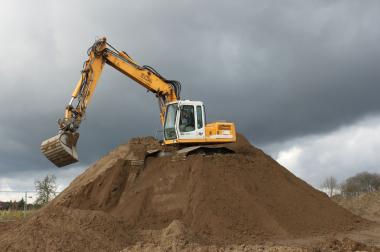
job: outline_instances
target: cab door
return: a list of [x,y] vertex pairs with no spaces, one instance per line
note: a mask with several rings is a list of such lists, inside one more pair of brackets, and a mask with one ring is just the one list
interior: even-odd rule
[[196,124],[195,111],[195,107],[191,104],[181,104],[179,108],[178,119],[178,125],[179,139],[194,139],[196,136]]
[[[179,109],[180,113],[179,114],[178,123],[179,139],[200,139],[204,137],[203,114],[202,112],[200,115],[199,123],[198,124],[197,106],[196,106],[192,104],[182,104]],[[197,127],[199,126],[203,128],[203,131]]]

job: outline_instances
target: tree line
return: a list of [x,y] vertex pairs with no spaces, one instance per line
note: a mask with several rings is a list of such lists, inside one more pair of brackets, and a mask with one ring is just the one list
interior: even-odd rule
[[362,172],[348,178],[341,183],[340,183],[332,176],[325,179],[321,185],[322,188],[327,191],[327,193],[330,197],[338,193],[344,196],[353,196],[358,195],[362,193],[366,193],[378,191],[380,190],[380,174],[376,173]]
[[[4,202],[0,202],[0,210],[23,210],[25,206],[25,201],[23,198],[18,201],[14,200],[13,202],[12,200]],[[28,202],[27,207],[29,209],[34,207],[34,204],[29,204]]]
[[[35,183],[35,188],[37,196],[37,197],[33,204],[27,204],[27,209],[36,208],[38,208],[45,205],[56,196],[57,190],[56,177],[53,175],[46,175],[44,178],[36,180]],[[25,202],[24,198],[23,198],[18,201],[12,201],[12,200],[5,202],[1,202],[0,200],[0,210],[23,210],[25,206]]]

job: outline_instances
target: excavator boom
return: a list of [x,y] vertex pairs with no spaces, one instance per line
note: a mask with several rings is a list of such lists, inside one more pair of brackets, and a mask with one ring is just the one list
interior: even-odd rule
[[83,70],[81,72],[81,76],[73,92],[69,104],[66,106],[64,118],[58,120],[59,127],[59,131],[57,135],[42,142],[41,147],[42,153],[52,162],[59,167],[65,166],[78,161],[78,157],[76,148],[76,144],[79,137],[78,129],[85,116],[86,110],[91,99],[105,64],[106,63],[134,80],[148,90],[156,94],[160,105],[160,119],[163,124],[165,109],[165,103],[169,102],[176,101],[180,93],[180,83],[176,81],[167,80],[157,73],[153,68],[146,66],[139,66],[129,55],[124,52],[119,52],[107,43],[106,38],[100,38],[88,50],[88,58],[85,62]]

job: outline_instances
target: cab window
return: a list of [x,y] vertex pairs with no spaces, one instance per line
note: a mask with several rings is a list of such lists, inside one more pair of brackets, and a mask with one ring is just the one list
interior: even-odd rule
[[177,104],[170,104],[172,105],[168,105],[165,118],[164,129],[164,133],[165,139],[169,140],[177,138],[175,128],[175,124],[177,109]]
[[197,112],[197,128],[199,129],[203,128],[203,118],[202,107],[198,105],[196,108]]
[[190,105],[183,105],[180,110],[181,111],[180,113],[179,130],[182,132],[187,132],[194,131],[195,129],[195,121],[194,106]]

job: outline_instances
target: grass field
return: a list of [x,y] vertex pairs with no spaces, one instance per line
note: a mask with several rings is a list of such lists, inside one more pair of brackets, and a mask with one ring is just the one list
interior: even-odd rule
[[31,215],[36,211],[34,210],[27,210],[25,213],[25,217],[24,215],[24,211],[20,210],[0,210],[0,221],[4,221],[17,220],[23,219],[23,218]]

